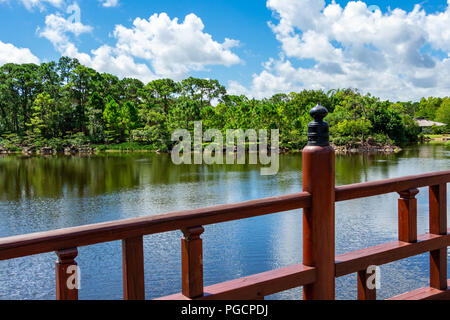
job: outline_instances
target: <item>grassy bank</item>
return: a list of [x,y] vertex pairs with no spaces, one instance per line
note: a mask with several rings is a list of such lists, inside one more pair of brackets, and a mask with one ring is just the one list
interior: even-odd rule
[[443,134],[435,135],[429,134],[431,135],[425,135],[426,138],[433,140],[443,140],[450,139],[450,134]]

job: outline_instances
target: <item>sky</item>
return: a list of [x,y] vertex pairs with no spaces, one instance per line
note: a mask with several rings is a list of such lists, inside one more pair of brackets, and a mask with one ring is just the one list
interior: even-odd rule
[[430,96],[450,96],[450,0],[426,0],[421,2],[401,0],[367,0],[363,1],[325,0],[200,0],[184,1],[176,0],[154,1],[128,0],[0,0],[0,65],[7,63],[38,63],[56,61],[62,56],[76,58],[83,64],[100,72],[112,73],[120,78],[128,77],[137,78],[146,83],[157,78],[171,78],[178,81],[190,76],[220,80],[230,94],[242,94],[257,98],[269,97],[273,94],[312,89],[358,88],[363,94],[370,93],[383,99],[413,101]]

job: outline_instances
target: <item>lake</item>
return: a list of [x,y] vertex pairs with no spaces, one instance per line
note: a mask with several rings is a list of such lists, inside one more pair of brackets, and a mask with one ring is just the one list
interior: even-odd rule
[[[258,165],[173,165],[169,155],[148,153],[130,153],[126,154],[109,154],[81,157],[52,156],[42,157],[0,156],[0,237],[16,235],[115,220],[159,214],[188,209],[295,193],[302,191],[301,154],[281,155],[279,174],[272,176],[261,176]],[[205,286],[298,263],[302,261],[302,211],[298,210],[204,227],[204,272]],[[450,149],[440,145],[423,145],[407,148],[397,155],[336,155],[336,186],[450,169]],[[397,240],[397,193],[336,204],[336,255],[391,241]],[[0,262],[0,299],[55,299],[54,252]],[[81,282],[80,299],[122,299],[121,241],[79,248],[78,263],[81,269]],[[144,237],[146,296],[151,299],[181,291],[181,231]],[[380,300],[428,285],[428,254],[381,266],[381,289],[377,292]],[[336,279],[336,299],[356,299],[356,274]],[[418,234],[428,233],[428,191],[426,187],[418,194]],[[294,289],[266,298],[271,299],[301,299],[301,289]]]

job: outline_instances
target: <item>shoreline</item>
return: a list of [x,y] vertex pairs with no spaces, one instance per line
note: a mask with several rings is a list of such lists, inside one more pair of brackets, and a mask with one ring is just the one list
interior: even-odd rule
[[[120,153],[147,153],[168,154],[172,151],[151,150],[147,148],[117,148],[117,144],[109,149],[104,145],[87,145],[80,147],[73,147],[67,148],[63,151],[58,151],[48,147],[38,149],[27,147],[23,147],[22,150],[17,150],[11,151],[4,148],[0,148],[0,155],[13,155],[36,156],[40,156],[63,155],[67,156],[82,155],[92,155],[105,153],[109,154]],[[338,146],[331,144],[337,154],[365,154],[369,153],[392,154],[398,153],[402,151],[401,147],[389,144],[377,144],[371,145],[367,143],[359,144],[351,144],[342,146]],[[301,152],[303,150],[280,148],[280,154],[292,154]],[[439,140],[439,142],[445,143],[446,141]]]
[[365,144],[360,145],[350,145],[338,146],[332,145],[336,153],[345,154],[365,154],[369,153],[390,154],[395,154],[400,152],[404,149],[398,146],[387,144],[373,145]]

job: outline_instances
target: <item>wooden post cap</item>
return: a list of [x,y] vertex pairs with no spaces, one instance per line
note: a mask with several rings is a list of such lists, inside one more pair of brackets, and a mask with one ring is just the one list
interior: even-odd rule
[[329,124],[322,120],[328,115],[328,110],[324,107],[318,104],[310,111],[310,115],[314,118],[315,121],[311,122],[308,127],[308,146],[329,146]]

